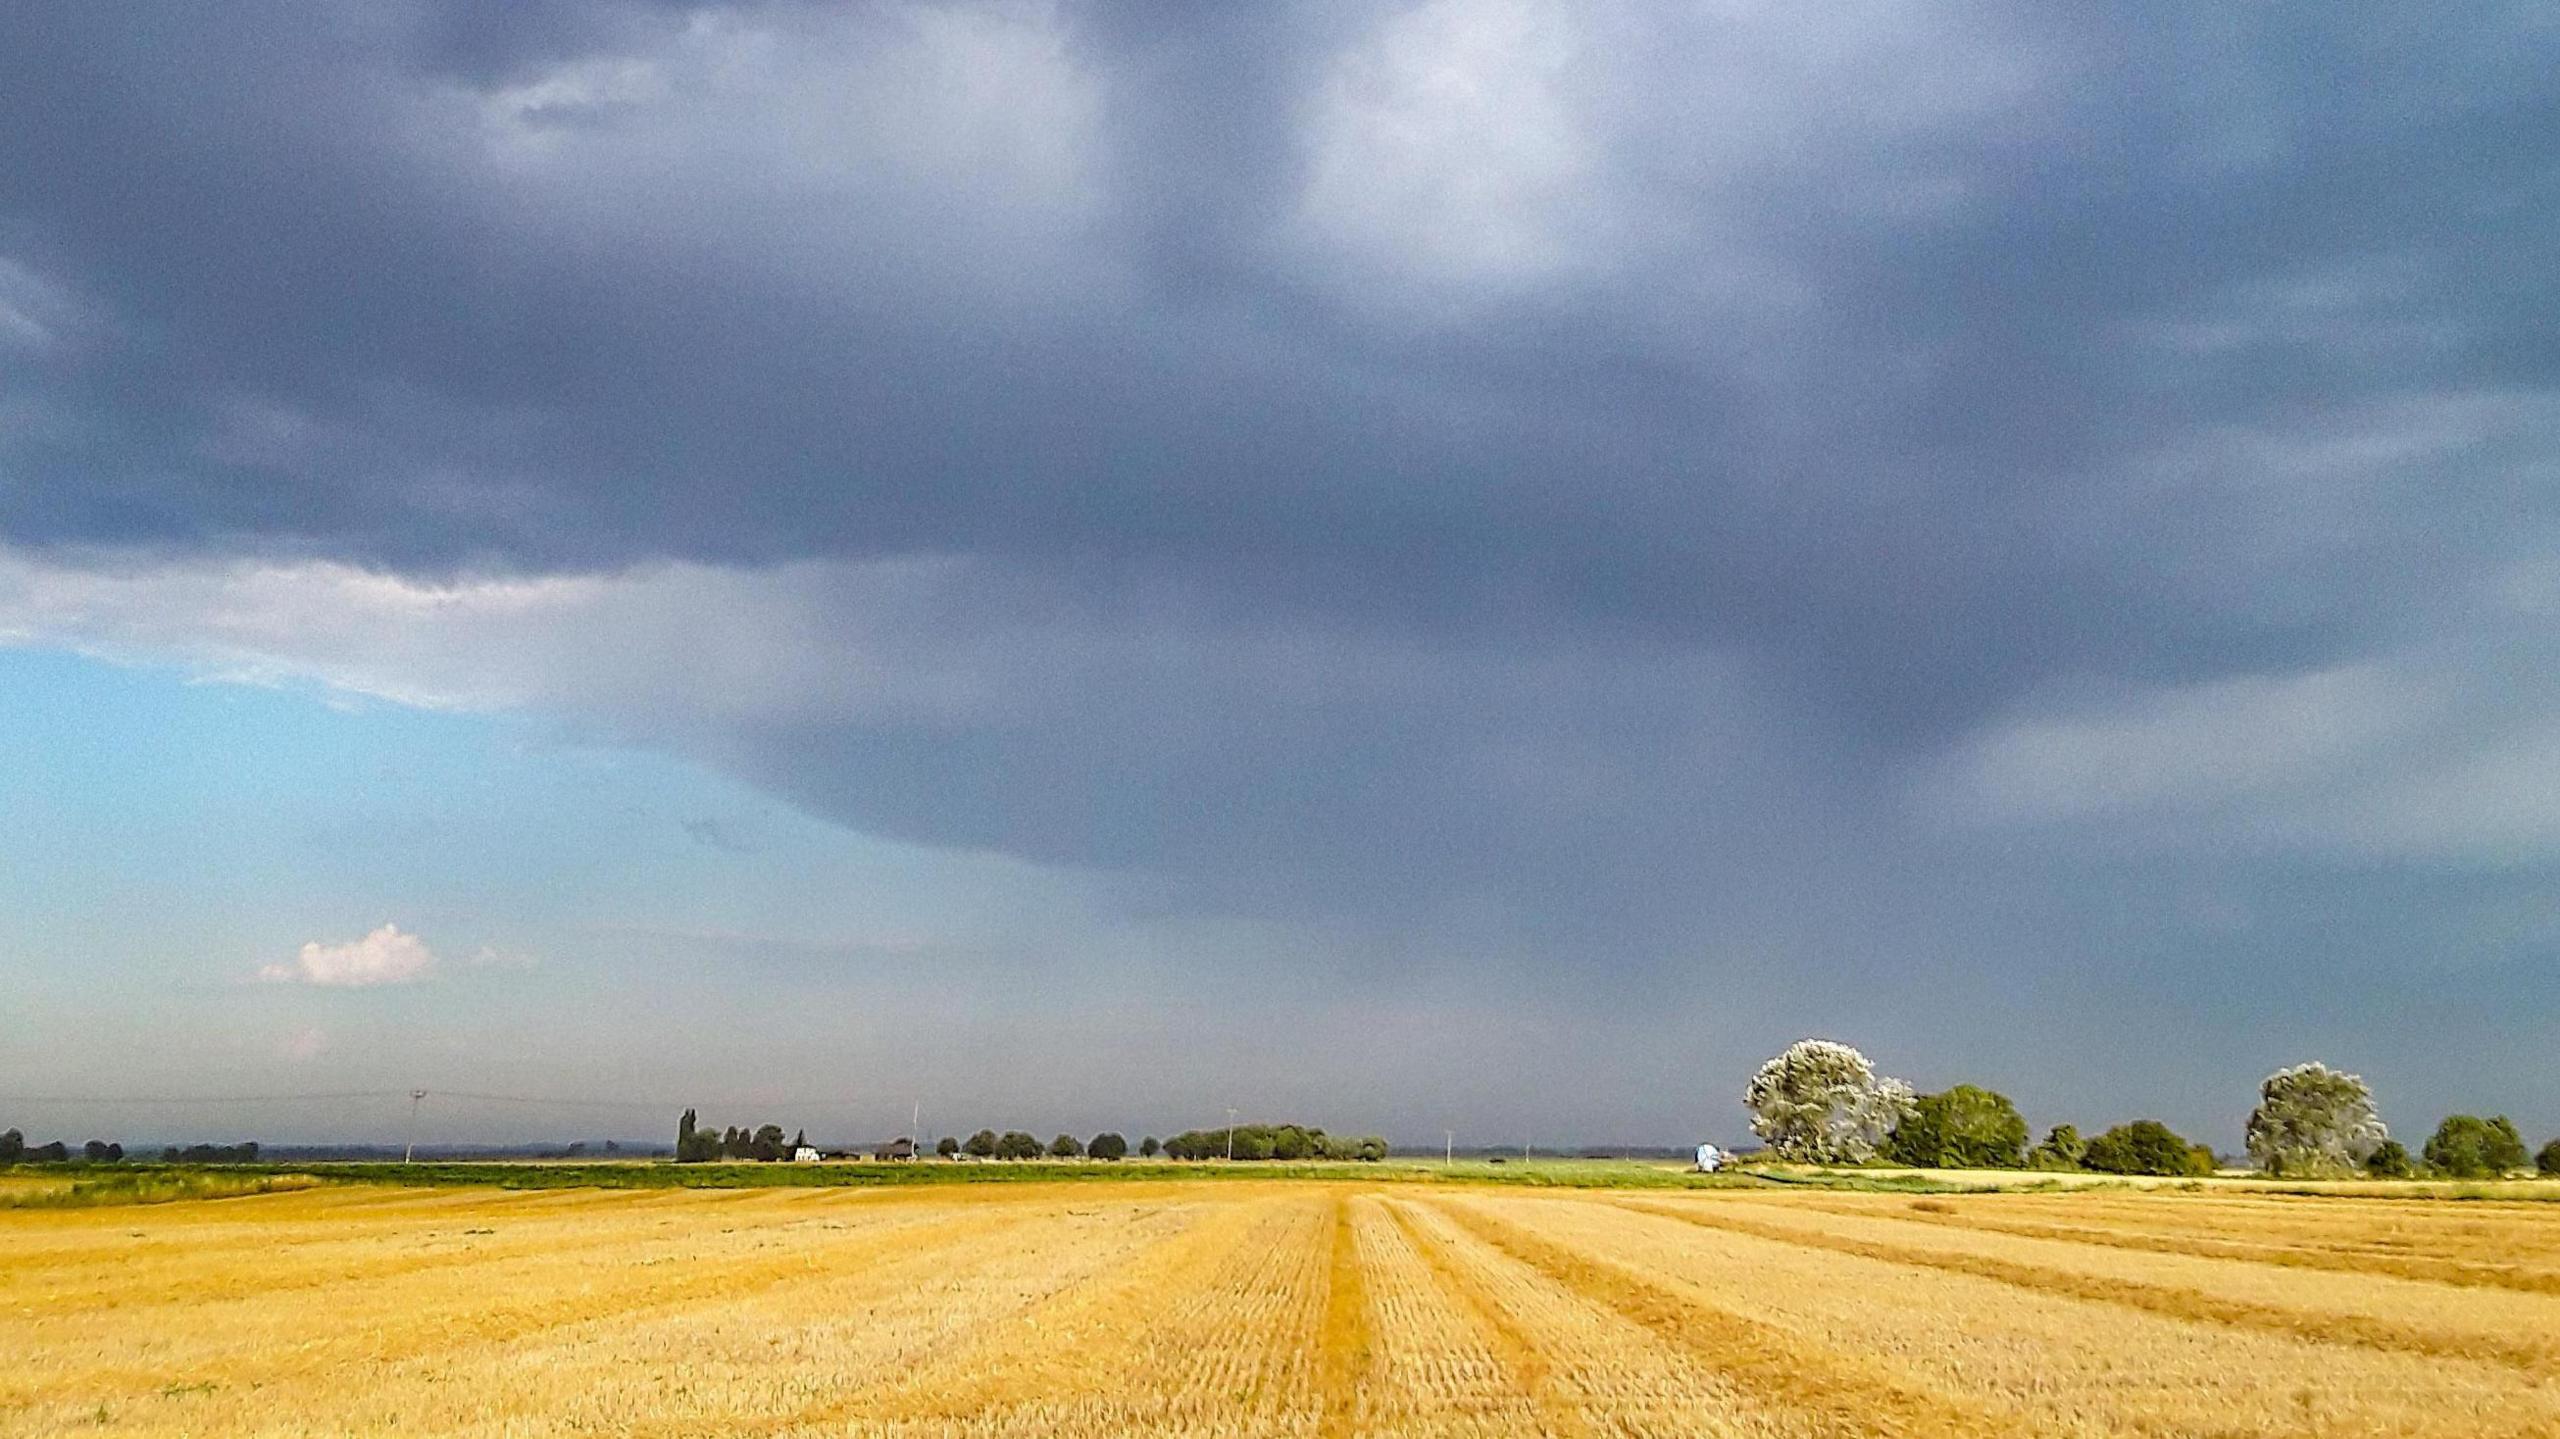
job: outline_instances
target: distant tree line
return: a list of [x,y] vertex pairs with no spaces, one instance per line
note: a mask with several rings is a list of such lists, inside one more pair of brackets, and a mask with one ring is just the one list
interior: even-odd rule
[[723,1160],[773,1162],[792,1157],[798,1149],[807,1146],[805,1130],[787,1139],[781,1126],[769,1123],[750,1129],[735,1126],[716,1132],[699,1126],[696,1110],[687,1109],[680,1118],[675,1153],[677,1163],[703,1163]]
[[[1387,1157],[1388,1143],[1378,1136],[1336,1137],[1317,1126],[1283,1124],[1187,1131],[1165,1141],[1146,1135],[1133,1150],[1142,1159],[1207,1160],[1232,1156],[1238,1161],[1345,1160],[1373,1162]],[[1027,1131],[982,1129],[965,1139],[945,1135],[934,1144],[932,1151],[944,1159],[1025,1161],[1043,1158],[1121,1161],[1134,1152],[1124,1135],[1106,1130],[1085,1140],[1062,1132],[1045,1143]],[[805,1132],[786,1141],[780,1125],[714,1130],[700,1124],[697,1112],[688,1108],[678,1120],[675,1156],[679,1163],[706,1163],[728,1160],[769,1162],[788,1158],[807,1143]]]
[[175,1164],[253,1164],[259,1162],[261,1147],[255,1140],[233,1145],[196,1144],[184,1147],[168,1146],[162,1151],[161,1162]]
[[[127,1155],[122,1143],[90,1139],[75,1153],[63,1140],[30,1147],[20,1129],[12,1128],[0,1132],[0,1165],[72,1163],[108,1164],[125,1162]],[[241,1164],[258,1162],[260,1147],[255,1141],[225,1146],[202,1144],[185,1147],[169,1146],[160,1151],[159,1162],[169,1164]]]
[[[0,1133],[0,1164],[64,1163],[70,1159],[71,1152],[65,1143],[57,1141],[38,1146],[29,1146],[20,1130],[12,1128]],[[114,1152],[119,1159],[122,1153],[120,1146],[114,1146]],[[91,1145],[100,1149],[109,1148],[92,1141]]]
[[1375,1162],[1387,1157],[1388,1143],[1378,1136],[1330,1136],[1320,1127],[1289,1124],[1274,1126],[1253,1124],[1219,1129],[1186,1131],[1165,1142],[1163,1151],[1167,1157],[1184,1161],[1232,1158],[1239,1161],[1297,1161],[1318,1159]]
[[[1966,1083],[1929,1095],[1880,1074],[1858,1050],[1829,1040],[1804,1040],[1764,1064],[1745,1089],[1753,1129],[1780,1160],[1833,1164],[1887,1163],[1928,1168],[2016,1168],[2193,1177],[2213,1173],[2218,1163],[2211,1147],[2185,1139],[2155,1119],[2132,1120],[2085,1139],[2072,1125],[2056,1125],[2032,1148],[2025,1120],[2007,1095]],[[2249,1158],[2265,1174],[2282,1177],[2492,1178],[2532,1167],[2545,1176],[2560,1176],[2560,1138],[2530,1156],[2517,1128],[2504,1116],[2453,1115],[2442,1121],[2416,1158],[2388,1135],[2364,1080],[2313,1061],[2278,1071],[2265,1079],[2245,1135]]]
[[[1087,1159],[1117,1162],[1131,1153],[1129,1142],[1117,1132],[1104,1131],[1085,1141],[1061,1132],[1045,1145],[1029,1133],[1017,1130],[1000,1133],[984,1128],[964,1140],[948,1135],[937,1142],[936,1152],[946,1159],[968,1158],[1016,1161],[1047,1157],[1059,1159]],[[1151,1158],[1160,1147],[1154,1137],[1146,1137],[1139,1148],[1143,1154]]]
[[[40,1164],[73,1162],[74,1153],[65,1142],[55,1141],[36,1146],[28,1145],[20,1129],[12,1128],[0,1132],[0,1164]],[[121,1143],[89,1140],[78,1153],[79,1160],[90,1163],[116,1163],[126,1158]]]

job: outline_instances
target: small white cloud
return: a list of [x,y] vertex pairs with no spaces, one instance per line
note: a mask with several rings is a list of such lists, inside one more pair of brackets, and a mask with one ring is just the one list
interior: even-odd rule
[[387,923],[363,938],[342,944],[325,945],[316,941],[303,944],[294,963],[269,965],[260,970],[260,978],[270,981],[333,987],[363,987],[416,982],[432,975],[437,958],[420,939]]

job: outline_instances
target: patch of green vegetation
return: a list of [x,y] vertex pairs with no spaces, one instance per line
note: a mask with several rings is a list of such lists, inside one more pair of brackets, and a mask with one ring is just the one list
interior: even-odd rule
[[1143,1162],[1039,1161],[960,1163],[943,1162],[729,1163],[689,1164],[448,1162],[319,1164],[296,1170],[336,1181],[418,1186],[480,1186],[524,1190],[571,1188],[641,1189],[844,1188],[942,1185],[1154,1181],[1299,1181],[1493,1184],[1538,1187],[1676,1189],[1758,1187],[1766,1181],[1749,1174],[1704,1175],[1661,1163],[1615,1160],[1541,1159],[1528,1162],[1461,1161],[1453,1165],[1409,1160],[1377,1162]]
[[305,1173],[285,1171],[242,1172],[238,1170],[153,1166],[75,1172],[67,1182],[20,1190],[0,1189],[0,1209],[60,1209],[125,1206],[238,1197],[305,1189],[321,1182]]
[[[1912,1195],[2037,1192],[2146,1186],[2107,1175],[1975,1170],[1948,1175],[1890,1167],[1748,1165],[1706,1175],[1662,1161],[1542,1158],[1527,1161],[1393,1159],[1381,1162],[1099,1162],[1095,1161],[778,1163],[548,1162],[319,1163],[296,1166],[128,1166],[31,1175],[23,1170],[0,1174],[0,1208],[57,1208],[221,1198],[337,1183],[545,1190],[579,1188],[612,1189],[868,1188],[945,1185],[1205,1181],[1287,1181],[1477,1185],[1575,1189],[1697,1190],[1791,1188]],[[2247,1192],[2329,1197],[2342,1194],[2419,1200],[2560,1198],[2560,1186],[2355,1183],[2338,1188],[2232,1177],[2209,1184],[2189,1181],[2149,1187],[2158,1193],[2219,1192],[2244,1184]]]

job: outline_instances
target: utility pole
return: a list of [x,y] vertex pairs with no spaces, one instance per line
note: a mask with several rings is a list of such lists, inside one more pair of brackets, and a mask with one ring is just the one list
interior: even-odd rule
[[1450,1129],[1444,1129],[1444,1167],[1452,1167],[1454,1163],[1454,1131]]
[[1231,1106],[1226,1109],[1227,1119],[1227,1158],[1231,1163],[1234,1158],[1234,1140],[1235,1120],[1237,1113],[1237,1109]]
[[413,1089],[410,1094],[412,1106],[404,1150],[404,1165],[414,1163],[414,1145],[416,1125],[420,1106],[427,1093],[425,1089]]

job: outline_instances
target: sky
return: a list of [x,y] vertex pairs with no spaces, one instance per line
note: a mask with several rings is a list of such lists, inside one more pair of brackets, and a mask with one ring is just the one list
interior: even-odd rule
[[2560,16],[2544,5],[1838,3],[609,3],[593,0],[61,4],[0,8],[0,1120],[42,1137],[395,1139],[418,1087],[428,1141],[660,1136],[680,1106],[852,1140],[906,1129],[1169,1132],[1241,1114],[1427,1143],[1732,1143],[1750,1070],[1796,1037],[1841,1038],[1921,1088],[1990,1084],[2042,1126],[2155,1117],[2231,1149],[2265,1073],[2315,1057],[2364,1074],[2406,1138],[2457,1109],[2560,1121]]

